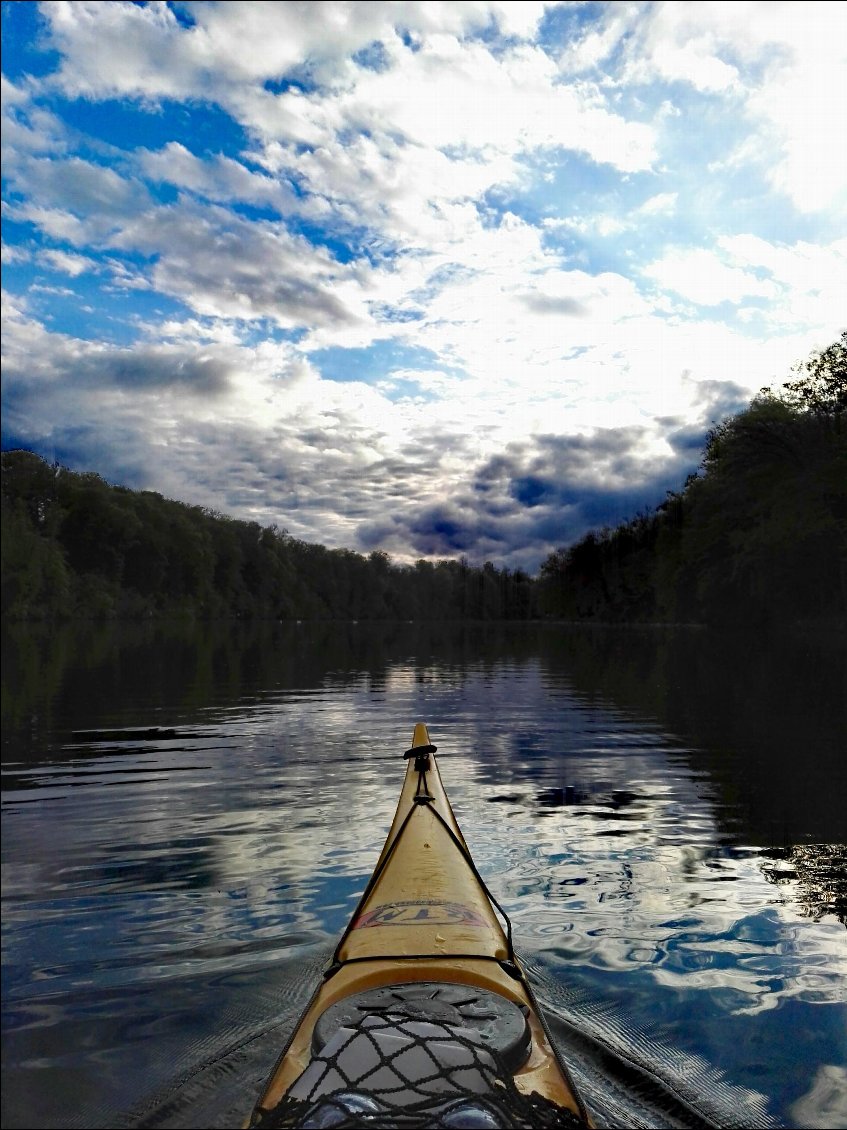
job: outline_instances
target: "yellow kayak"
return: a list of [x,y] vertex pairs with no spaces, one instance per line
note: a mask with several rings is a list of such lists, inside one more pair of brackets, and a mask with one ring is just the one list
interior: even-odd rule
[[480,877],[447,799],[426,726],[418,723],[408,752],[406,775],[393,823],[370,881],[324,975],[265,1087],[245,1127],[536,1127],[541,1126],[584,1127],[593,1125],[554,1046],[512,944],[510,924]]

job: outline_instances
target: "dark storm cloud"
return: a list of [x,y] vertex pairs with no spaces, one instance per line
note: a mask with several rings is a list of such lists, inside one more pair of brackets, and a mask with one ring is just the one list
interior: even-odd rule
[[502,560],[509,555],[508,524],[493,518],[482,510],[475,510],[466,496],[460,493],[454,500],[403,511],[397,510],[389,516],[361,524],[357,530],[358,543],[365,550],[389,546],[393,551],[420,557],[450,558],[465,555],[474,560],[481,560],[493,557]]
[[665,418],[657,418],[657,423],[665,428],[665,438],[670,447],[682,458],[697,460],[702,452],[708,436],[708,428],[700,424],[692,424],[680,418]]
[[667,443],[679,457],[686,461],[698,462],[707,441],[710,429],[722,420],[743,410],[750,402],[750,392],[733,381],[702,380],[697,382],[697,396],[695,402],[700,411],[698,418],[693,420],[681,417],[657,417],[656,423],[662,430]]
[[697,466],[701,448],[693,446],[693,437],[681,420],[662,437],[668,446],[656,442],[655,434],[640,426],[600,430],[587,434],[541,436],[509,445],[504,451],[473,468],[467,484],[437,504],[414,507],[406,502],[390,515],[359,525],[358,536],[362,548],[384,547],[427,557],[454,557],[461,553],[477,564],[487,559],[535,573],[543,559],[557,547],[573,543],[590,530],[616,525],[659,503],[670,489],[680,489],[687,474]]
[[451,556],[471,550],[480,539],[480,524],[479,515],[465,515],[459,508],[444,504],[429,508],[421,512],[409,525],[409,534],[411,542],[418,552],[428,555]]
[[607,489],[619,489],[622,484],[641,481],[649,475],[649,465],[645,463],[645,447],[649,437],[648,429],[638,426],[614,429],[599,429],[589,434],[557,435],[541,435],[530,441],[510,444],[504,453],[489,460],[476,471],[475,480],[481,490],[491,483],[509,482],[509,493],[524,505],[535,506],[543,498],[576,492],[580,496],[588,489],[601,484]]
[[697,389],[696,405],[701,409],[702,419],[716,422],[726,417],[737,413],[750,403],[750,391],[732,380],[713,380],[705,379],[696,381]]

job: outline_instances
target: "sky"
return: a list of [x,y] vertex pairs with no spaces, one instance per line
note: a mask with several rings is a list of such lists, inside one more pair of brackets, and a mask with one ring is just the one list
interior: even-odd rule
[[287,530],[293,537],[366,553],[382,549],[398,562],[456,557],[534,572],[550,551],[657,504],[697,467],[707,431],[847,328],[847,4],[837,2],[625,3],[455,2],[26,2],[2,3],[2,442],[117,483]]

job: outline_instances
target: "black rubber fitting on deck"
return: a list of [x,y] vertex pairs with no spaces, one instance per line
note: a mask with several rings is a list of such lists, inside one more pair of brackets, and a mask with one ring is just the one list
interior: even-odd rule
[[414,747],[406,751],[403,756],[405,760],[421,755],[426,755],[437,752],[437,746],[430,744],[429,745]]

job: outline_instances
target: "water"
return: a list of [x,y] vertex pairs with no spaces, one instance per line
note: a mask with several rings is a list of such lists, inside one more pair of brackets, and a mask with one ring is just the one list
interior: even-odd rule
[[3,640],[3,1127],[226,1127],[242,1123],[358,899],[391,821],[414,721],[428,722],[448,792],[479,869],[512,919],[516,941],[553,1032],[600,1126],[847,1126],[847,874],[845,652],[837,643],[768,641],[659,630],[328,625],[92,626],[49,632],[10,628]]

